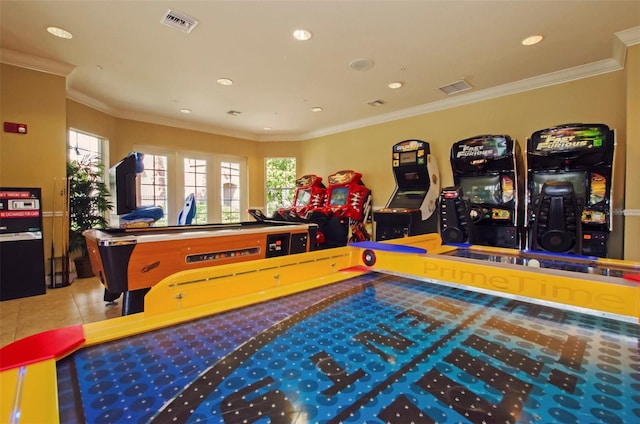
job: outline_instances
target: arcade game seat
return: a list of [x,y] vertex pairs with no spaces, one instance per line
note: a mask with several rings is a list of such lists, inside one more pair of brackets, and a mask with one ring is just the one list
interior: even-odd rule
[[582,240],[581,227],[579,223],[581,208],[578,203],[572,182],[552,181],[544,184],[540,192],[533,200],[532,226],[530,230],[531,244],[531,249],[547,251],[557,253],[574,253],[581,254],[582,250],[581,242]]

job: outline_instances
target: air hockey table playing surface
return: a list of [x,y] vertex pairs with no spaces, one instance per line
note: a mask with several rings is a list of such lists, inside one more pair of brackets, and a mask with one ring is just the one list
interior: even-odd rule
[[596,423],[631,423],[640,421],[640,325],[437,284],[402,276],[369,272],[338,283],[146,333],[84,348],[57,362],[60,422],[117,423],[121,422],[298,423]]

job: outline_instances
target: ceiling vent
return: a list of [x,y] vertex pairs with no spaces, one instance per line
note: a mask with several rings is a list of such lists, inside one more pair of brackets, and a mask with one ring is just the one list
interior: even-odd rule
[[471,89],[473,87],[465,81],[461,80],[456,82],[439,88],[439,90],[440,90],[446,94],[450,95],[454,94]]
[[237,116],[241,114],[241,112],[239,111],[234,110],[230,110],[226,112],[228,113],[227,114],[234,116]]
[[373,107],[376,107],[384,105],[385,103],[383,100],[377,99],[366,103],[369,105]]
[[189,33],[198,25],[198,21],[188,16],[176,11],[172,10],[168,10],[164,17],[159,21],[163,24],[187,33]]

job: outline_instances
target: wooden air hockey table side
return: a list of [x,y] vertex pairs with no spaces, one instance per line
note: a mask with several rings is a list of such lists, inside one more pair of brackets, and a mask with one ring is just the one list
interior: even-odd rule
[[[636,283],[619,277],[597,276],[585,279],[583,274],[443,256],[438,237],[420,236],[392,243],[362,242],[334,249],[179,272],[156,284],[145,298],[145,312],[104,321],[56,330],[18,341],[0,350],[0,422],[19,416],[21,422],[187,422],[203,420],[220,423],[263,422],[299,423],[448,423],[635,422],[640,413],[640,333],[639,318],[640,289]],[[566,290],[571,287],[581,287],[580,293]]]
[[276,222],[245,222],[239,223],[121,229],[90,230],[84,233],[93,272],[98,276],[110,293],[124,293],[123,306],[123,315],[142,312],[144,296],[151,287],[170,275],[180,271],[239,262],[303,253],[315,250],[316,224]]

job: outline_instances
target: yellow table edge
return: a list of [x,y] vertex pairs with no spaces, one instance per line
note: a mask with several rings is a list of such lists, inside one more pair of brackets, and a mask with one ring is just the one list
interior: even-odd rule
[[[221,312],[327,285],[365,273],[370,269],[411,276],[428,281],[442,279],[442,271],[454,273],[459,269],[461,280],[456,283],[472,288],[509,295],[509,280],[516,280],[522,296],[555,302],[560,300],[544,298],[547,291],[566,294],[566,282],[573,284],[585,284],[587,289],[580,289],[583,294],[591,291],[600,298],[601,304],[588,305],[602,308],[604,312],[630,317],[638,321],[639,285],[634,283],[612,283],[610,279],[587,279],[565,273],[542,272],[538,269],[520,269],[503,267],[499,264],[448,257],[438,255],[455,249],[455,247],[441,245],[439,236],[432,234],[393,240],[388,243],[426,248],[429,253],[420,255],[378,251],[376,264],[370,268],[363,265],[362,248],[350,246],[276,258],[259,260],[180,272],[168,277],[152,288],[145,299],[145,312],[84,325],[85,347],[173,325]],[[0,372],[0,388],[2,392],[0,407],[0,422],[11,422],[11,414],[15,412],[16,399],[19,399],[20,423],[59,423],[57,396],[56,365],[54,359]],[[222,295],[216,295],[215,290],[226,287],[230,290]],[[576,299],[568,299],[568,305],[580,307]],[[269,281],[257,290],[252,289],[261,281]],[[479,273],[483,276],[481,284],[473,278]],[[314,275],[299,275],[302,268]],[[24,373],[24,380],[20,383],[20,373]],[[491,287],[486,287],[488,280]]]

